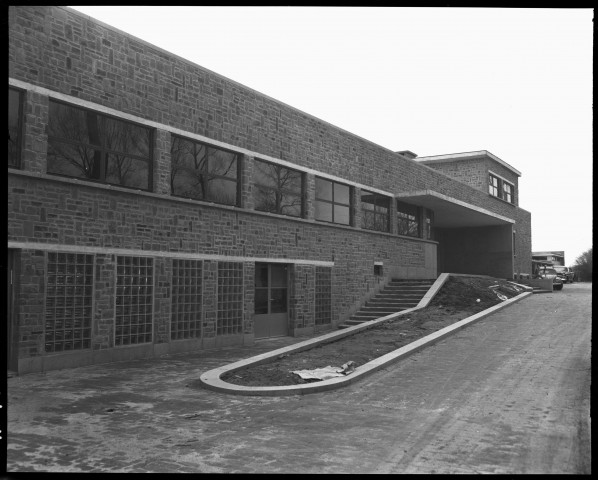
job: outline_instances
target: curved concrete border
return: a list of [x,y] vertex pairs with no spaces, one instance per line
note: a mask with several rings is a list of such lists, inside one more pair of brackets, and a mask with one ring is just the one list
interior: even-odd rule
[[446,337],[455,332],[467,326],[532,294],[531,290],[527,291],[470,317],[466,318],[358,367],[350,375],[306,384],[278,386],[262,386],[258,387],[237,385],[223,381],[220,377],[225,373],[239,370],[248,366],[268,363],[280,356],[307,350],[321,344],[329,343],[365,330],[384,322],[389,321],[425,307],[448,279],[451,274],[441,274],[425,296],[416,307],[383,317],[366,323],[330,333],[295,344],[268,352],[207,371],[200,376],[200,385],[204,388],[215,391],[230,394],[256,396],[274,396],[301,395],[326,391],[348,385],[359,380],[364,376],[378,370]]

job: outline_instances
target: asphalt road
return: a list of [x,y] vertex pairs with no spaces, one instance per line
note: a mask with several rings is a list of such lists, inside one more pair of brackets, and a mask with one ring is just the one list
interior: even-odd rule
[[201,373],[217,366],[301,340],[288,338],[260,342],[254,347],[95,366],[8,378],[8,425],[7,468],[8,472],[193,472],[288,473],[412,473],[591,474],[590,400],[591,362],[591,283],[565,285],[564,291],[533,295],[353,385],[325,393],[288,397],[254,397],[232,396],[199,389],[197,379]]

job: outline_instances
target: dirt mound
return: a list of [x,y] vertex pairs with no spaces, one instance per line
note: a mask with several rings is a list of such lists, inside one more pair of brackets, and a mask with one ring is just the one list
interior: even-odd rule
[[297,370],[311,370],[328,366],[340,367],[350,361],[354,362],[357,367],[454,323],[491,307],[520,293],[504,280],[479,277],[455,277],[451,276],[426,308],[410,313],[367,330],[305,351],[282,356],[270,363],[249,367],[222,375],[222,379],[232,384],[251,386],[275,386],[308,383],[292,371]]

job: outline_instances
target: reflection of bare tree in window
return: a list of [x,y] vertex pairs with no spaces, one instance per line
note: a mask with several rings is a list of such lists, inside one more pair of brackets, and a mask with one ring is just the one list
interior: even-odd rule
[[103,119],[102,131],[108,151],[106,162],[106,178],[115,183],[123,185],[136,185],[136,176],[139,172],[137,161],[129,155],[120,152],[139,154],[145,153],[144,146],[147,145],[147,137],[141,129],[134,125],[121,122],[117,122],[110,119]]
[[[97,120],[95,115],[86,115],[84,111],[63,106],[58,104],[50,103],[49,140],[51,149],[50,168],[63,164],[70,165],[70,172],[78,172],[77,176],[88,178],[99,178],[100,153],[90,145],[92,137],[96,139],[95,145],[99,145],[97,140],[99,136],[97,128]],[[68,143],[59,141],[58,139],[69,141]],[[53,165],[52,160],[56,160],[57,165]],[[88,134],[90,128],[94,133]]]
[[234,205],[236,201],[236,185],[237,155],[198,143],[174,137],[171,149],[171,191],[176,195]]
[[50,114],[48,130],[49,149],[48,154],[48,166],[50,172],[106,181],[110,183],[148,188],[149,152],[149,129],[93,112],[56,103],[50,101]]
[[301,173],[280,166],[257,161],[256,164],[256,183],[260,194],[255,207],[260,210],[288,215],[297,216],[301,215],[302,196],[301,195]]
[[362,208],[362,228],[379,231],[388,232],[388,223],[389,201],[387,197],[368,192],[366,192],[361,196]]

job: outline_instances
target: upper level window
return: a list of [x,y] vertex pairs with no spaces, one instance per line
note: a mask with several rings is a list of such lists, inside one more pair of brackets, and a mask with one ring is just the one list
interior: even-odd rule
[[173,195],[229,205],[237,205],[238,191],[238,169],[240,165],[238,154],[227,151],[198,142],[173,136],[171,147],[171,191]]
[[21,132],[22,114],[22,92],[18,90],[9,87],[8,92],[8,166],[15,167],[20,167],[21,142],[22,134]]
[[510,183],[494,174],[489,173],[489,194],[496,197],[506,201],[510,203],[514,203],[514,186]]
[[351,225],[351,187],[343,184],[321,178],[316,177],[315,182],[315,218],[318,220],[346,225]]
[[513,186],[507,182],[503,182],[503,199],[509,203],[513,203]]
[[390,198],[386,196],[364,190],[361,193],[362,217],[362,228],[372,230],[387,232],[389,231]]
[[489,193],[492,195],[500,198],[499,191],[500,193],[499,186],[499,179],[491,174],[489,174]]
[[303,205],[303,173],[278,165],[256,159],[254,163],[253,177],[254,189],[253,187],[254,203],[254,207],[256,210],[297,217],[301,217],[303,213],[302,203]]
[[89,110],[50,100],[49,107],[48,140],[48,173],[93,180],[121,186],[151,191],[151,129]]
[[417,206],[412,205],[397,201],[397,220],[398,234],[415,237],[420,237],[420,212]]

